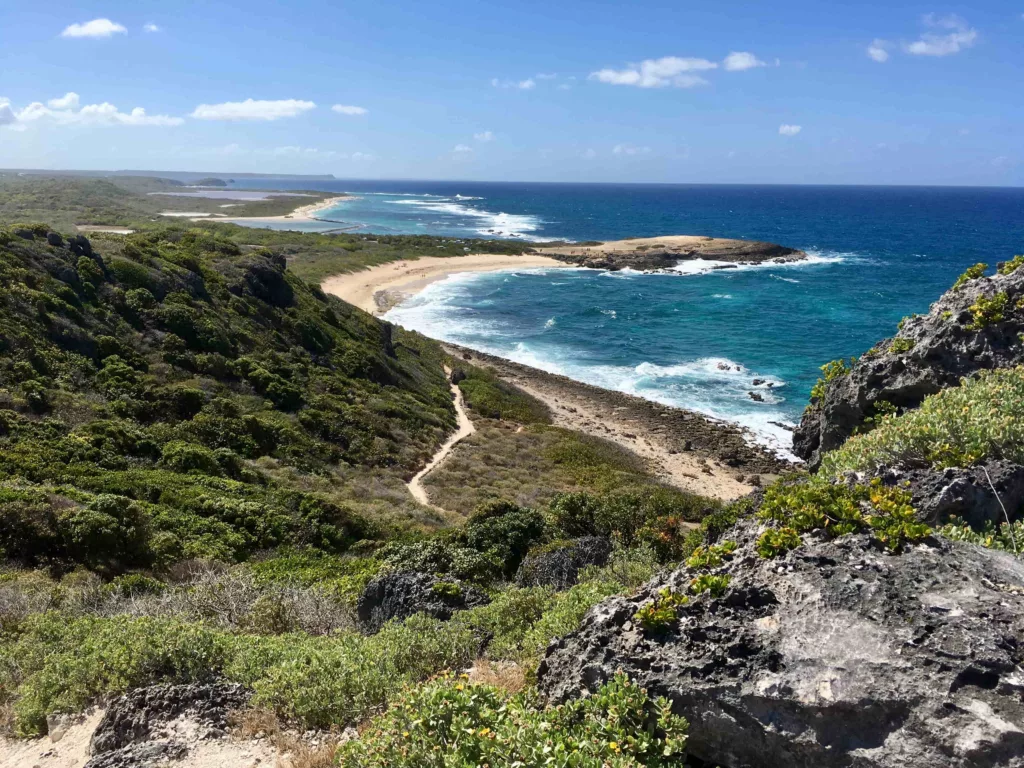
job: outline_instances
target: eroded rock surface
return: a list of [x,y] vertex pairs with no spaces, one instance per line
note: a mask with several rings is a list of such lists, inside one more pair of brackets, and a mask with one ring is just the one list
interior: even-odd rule
[[418,613],[424,613],[440,620],[449,620],[454,612],[489,603],[489,598],[479,590],[469,585],[449,580],[441,580],[432,575],[413,571],[396,571],[382,574],[367,584],[357,603],[357,615],[365,632],[378,632],[384,624],[393,619],[403,619]]
[[727,768],[963,768],[1024,765],[1024,564],[1006,554],[943,540],[929,540],[895,556],[885,553],[865,535],[851,535],[832,541],[806,535],[804,545],[774,560],[763,560],[752,550],[758,527],[747,521],[728,535],[741,545],[732,559],[718,570],[733,577],[727,592],[715,600],[702,595],[680,610],[680,619],[662,634],[640,629],[633,615],[665,586],[685,593],[694,574],[685,568],[651,582],[636,597],[614,597],[593,608],[577,631],[551,644],[539,672],[540,689],[553,700],[563,700],[593,689],[621,668],[655,695],[665,695],[690,722],[689,752],[702,761]]
[[642,238],[594,244],[579,244],[542,249],[542,252],[557,259],[583,267],[610,270],[631,269],[647,271],[671,269],[683,261],[699,259],[726,263],[713,268],[728,268],[741,264],[755,264],[771,261],[782,263],[806,258],[806,252],[768,242],[693,236],[665,236],[653,238]]
[[576,584],[581,570],[589,566],[602,566],[606,564],[612,551],[612,545],[609,539],[602,537],[590,536],[576,539],[564,546],[544,552],[529,555],[520,566],[516,575],[516,584],[523,587],[540,586],[548,586],[560,591],[565,590]]
[[[876,414],[876,404],[884,402],[903,410],[916,408],[925,397],[959,384],[961,378],[979,370],[1010,367],[1024,363],[1024,347],[1019,336],[1024,330],[1024,309],[1016,307],[1024,294],[1024,268],[1009,275],[975,279],[949,291],[933,304],[928,314],[907,319],[896,337],[884,340],[860,358],[849,373],[829,381],[824,397],[807,410],[794,434],[793,452],[816,469],[824,453],[841,445],[867,418]],[[1000,295],[1006,296],[1002,320],[977,327],[971,308],[981,298],[992,300]]]

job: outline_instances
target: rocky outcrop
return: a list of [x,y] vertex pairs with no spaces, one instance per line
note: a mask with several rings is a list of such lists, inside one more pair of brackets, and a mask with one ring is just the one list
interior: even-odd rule
[[446,622],[457,611],[486,604],[489,600],[486,595],[477,589],[461,582],[439,579],[432,575],[413,571],[385,572],[367,584],[357,603],[357,616],[364,631],[371,633],[379,631],[384,624],[393,619],[403,619],[418,613],[423,613]]
[[729,263],[715,268],[728,268],[732,265],[762,263],[768,261],[783,263],[806,258],[806,252],[769,242],[706,237],[679,237],[642,238],[614,242],[547,249],[542,251],[559,260],[583,267],[615,271],[627,268],[644,271],[671,270],[683,261],[701,259]]
[[161,684],[134,690],[116,700],[106,712],[93,734],[90,746],[92,757],[85,768],[134,768],[165,763],[169,760],[180,759],[188,753],[190,744],[203,740],[224,737],[230,712],[246,706],[251,692],[238,684],[216,683],[211,684]]
[[991,460],[969,468],[949,468],[942,470],[923,469],[883,468],[876,474],[888,485],[905,486],[912,495],[912,503],[920,520],[931,525],[941,525],[953,518],[960,518],[976,530],[983,530],[988,523],[997,526],[1008,518],[1011,522],[1020,519],[1024,506],[1024,466],[1001,460]]
[[[1024,327],[1024,310],[1017,306],[1024,294],[1024,268],[1009,275],[974,279],[945,293],[931,308],[927,315],[908,318],[895,338],[885,340],[863,355],[846,374],[834,378],[827,384],[824,396],[810,405],[794,435],[794,453],[816,468],[824,453],[839,446],[860,426],[878,411],[877,404],[886,403],[903,410],[918,407],[924,398],[948,387],[957,386],[961,378],[982,369],[1009,367],[1024,363],[1024,347],[1019,339]],[[979,299],[1005,302],[1001,320],[977,318],[974,310]]]
[[765,561],[752,550],[758,527],[748,520],[728,535],[740,544],[733,558],[718,570],[733,577],[723,596],[693,598],[663,633],[642,629],[633,616],[665,586],[684,593],[694,574],[685,568],[652,581],[634,597],[614,597],[591,610],[577,631],[551,644],[538,672],[541,690],[556,702],[590,691],[621,668],[654,695],[665,695],[690,723],[689,752],[702,761],[727,768],[1022,768],[1024,756],[1024,563],[1006,554],[946,540],[928,540],[897,555],[887,554],[863,534],[831,540],[805,534],[805,544],[778,558]]
[[581,570],[589,566],[602,566],[606,564],[612,551],[611,541],[605,537],[590,536],[576,539],[560,547],[537,553],[528,555],[518,569],[515,579],[517,585],[525,587],[540,586],[548,586],[560,591],[565,590],[576,584]]

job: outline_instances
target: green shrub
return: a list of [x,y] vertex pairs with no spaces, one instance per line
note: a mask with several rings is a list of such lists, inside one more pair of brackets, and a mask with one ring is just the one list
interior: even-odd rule
[[1024,255],[1015,255],[1012,259],[997,265],[997,273],[1000,275],[1009,275],[1013,273],[1022,266],[1024,266]]
[[964,379],[959,387],[948,388],[924,399],[920,407],[898,416],[886,416],[876,428],[868,434],[852,437],[842,446],[824,457],[819,475],[837,479],[849,471],[873,473],[880,466],[907,465],[940,468],[972,466],[990,457],[998,457],[1019,463],[1024,462],[1024,367],[981,372],[969,379]]
[[501,380],[485,369],[468,366],[462,369],[465,375],[458,385],[470,410],[485,418],[513,421],[522,424],[550,424],[551,420],[549,409],[544,404],[513,386]]
[[664,632],[674,626],[679,616],[679,609],[688,604],[689,598],[685,595],[678,594],[667,587],[659,591],[652,601],[643,605],[634,615],[634,619],[645,631],[659,633]]
[[964,285],[968,282],[983,277],[988,265],[984,263],[977,263],[967,269],[964,273],[959,276],[952,286],[952,290],[956,290]]
[[185,473],[194,472],[202,474],[218,476],[221,474],[221,468],[213,451],[203,446],[182,441],[174,441],[165,445],[162,452],[161,464],[171,471]]
[[990,520],[982,531],[976,531],[961,519],[954,519],[939,529],[939,533],[946,538],[956,541],[962,541],[997,550],[1011,552],[1019,556],[1024,554],[1024,520],[1017,520],[1011,523],[1000,523],[997,527]]
[[124,497],[105,494],[98,496],[84,507],[73,507],[58,514],[59,525],[67,550],[74,555],[75,559],[93,568],[110,568],[117,569],[144,566],[151,560],[151,554],[148,547],[150,527],[149,517],[138,503]]
[[1001,322],[1005,319],[1005,314],[1009,306],[1009,296],[1004,292],[998,292],[990,298],[983,295],[979,296],[975,302],[968,309],[973,319],[966,327],[970,330],[979,331],[993,324]]
[[762,558],[769,559],[776,557],[798,547],[802,544],[802,540],[798,532],[789,526],[777,529],[771,528],[763,532],[759,537],[755,546],[757,552]]
[[692,569],[713,568],[722,565],[724,559],[732,555],[738,547],[735,541],[726,540],[719,545],[710,545],[706,547],[698,547],[686,561],[686,566]]
[[832,381],[848,374],[855,361],[852,357],[849,364],[843,359],[832,360],[821,367],[822,375],[811,389],[810,398],[812,404],[820,403],[826,394],[828,384]]
[[689,588],[691,593],[695,595],[701,595],[706,594],[713,598],[717,598],[723,595],[728,587],[732,577],[726,574],[719,575],[705,574],[699,575],[691,581]]
[[493,502],[480,506],[457,536],[468,547],[491,557],[502,563],[502,571],[507,576],[514,574],[533,543],[545,535],[544,517],[538,512],[507,502]]
[[687,721],[671,713],[671,703],[665,698],[652,699],[621,672],[589,696],[572,700],[560,706],[544,707],[534,693],[511,696],[491,686],[469,684],[462,679],[447,677],[406,691],[360,738],[349,742],[338,752],[337,763],[344,768],[425,768],[432,765],[448,768],[476,768],[480,766],[572,766],[576,768],[605,768],[609,766],[666,766],[682,764],[685,753]]
[[893,354],[899,354],[911,351],[915,347],[915,342],[913,339],[905,338],[895,338],[892,342],[889,348],[889,352]]

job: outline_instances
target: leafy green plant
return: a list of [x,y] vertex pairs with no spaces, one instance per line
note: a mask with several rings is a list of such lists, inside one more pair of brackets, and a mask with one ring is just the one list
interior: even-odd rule
[[723,595],[731,581],[732,577],[728,574],[714,575],[705,573],[698,576],[691,581],[689,588],[691,593],[698,596],[706,594],[713,598],[717,598]]
[[652,601],[642,606],[634,615],[634,620],[645,630],[651,632],[663,632],[672,627],[678,619],[679,610],[689,602],[689,598],[666,587],[659,591]]
[[820,367],[822,375],[811,389],[810,398],[812,403],[818,403],[824,398],[828,384],[832,381],[848,374],[856,360],[852,357],[849,363],[842,359],[833,360]]
[[431,586],[432,593],[440,597],[447,599],[456,599],[461,597],[463,593],[461,586],[457,583],[444,581],[436,581]]
[[770,528],[762,533],[757,540],[755,548],[759,556],[766,559],[771,559],[798,547],[802,544],[802,540],[798,532],[789,526],[777,529]]
[[931,530],[929,526],[918,521],[911,503],[912,497],[908,490],[901,488],[883,485],[880,479],[874,478],[870,484],[869,499],[875,511],[867,517],[867,524],[873,529],[875,537],[892,552],[897,552],[907,543],[920,540],[930,535]]
[[893,354],[899,354],[911,351],[915,345],[915,341],[912,339],[899,337],[894,339],[889,348],[889,352]]
[[957,466],[967,468],[993,455],[1016,462],[1024,462],[1024,367],[981,372],[953,387],[926,398],[918,408],[887,419],[870,433],[850,438],[844,445],[824,457],[819,474],[824,477],[837,479],[849,471],[870,473],[882,465],[930,466],[938,469]]
[[1017,255],[1005,262],[1000,263],[997,267],[997,273],[1000,275],[1009,275],[1013,273],[1022,266],[1024,266],[1024,255]]
[[732,555],[737,548],[737,542],[725,539],[721,544],[698,547],[686,561],[686,566],[692,569],[714,568],[719,566],[723,563],[723,559]]
[[990,298],[983,295],[979,296],[975,302],[968,309],[973,319],[966,327],[970,330],[979,331],[991,325],[1001,322],[1005,319],[1005,314],[1009,306],[1009,296],[1004,292],[998,292]]
[[347,743],[338,752],[337,763],[344,768],[476,768],[480,766],[563,766],[577,768],[680,765],[685,755],[687,722],[672,713],[668,699],[650,697],[620,672],[591,695],[556,706],[545,707],[533,692],[510,696],[496,688],[448,676],[405,691],[361,737]]
[[952,286],[952,290],[956,290],[964,285],[968,282],[983,277],[988,267],[986,263],[977,263],[967,269],[964,273],[959,276]]
[[976,531],[964,521],[960,519],[954,519],[939,529],[938,534],[955,541],[962,541],[1001,551],[1013,552],[1019,556],[1024,555],[1024,520],[1018,520],[1011,523],[1000,523],[998,526],[989,521],[982,531]]

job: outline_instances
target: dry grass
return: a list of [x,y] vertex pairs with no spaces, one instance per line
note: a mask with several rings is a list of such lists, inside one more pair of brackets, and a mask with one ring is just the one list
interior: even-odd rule
[[657,484],[640,457],[608,441],[563,429],[536,424],[524,427],[511,422],[481,419],[476,422],[477,432],[460,443],[444,464],[425,478],[424,483],[433,502],[444,508],[467,514],[487,499],[500,498],[512,500],[521,505],[536,508],[545,506],[557,493],[582,490],[601,491],[628,484]]
[[512,694],[516,694],[524,690],[527,684],[526,671],[517,662],[507,661],[501,661],[493,662],[481,656],[469,671],[469,681],[475,683],[489,685],[500,688]]
[[334,759],[339,745],[345,741],[347,737],[336,734],[320,734],[312,740],[286,728],[272,711],[258,708],[250,708],[233,713],[231,720],[231,732],[234,737],[241,740],[265,739],[278,751],[277,764],[278,768],[328,768],[334,765]]

